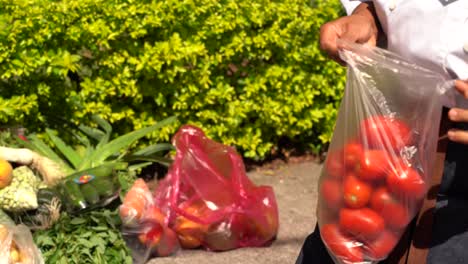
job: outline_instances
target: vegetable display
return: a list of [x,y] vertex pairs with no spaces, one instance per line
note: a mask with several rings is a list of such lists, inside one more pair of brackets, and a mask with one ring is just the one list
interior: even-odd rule
[[[74,136],[78,138],[82,145],[67,145],[54,131],[46,129],[47,137],[41,138],[33,134],[24,136],[6,135],[7,131],[1,131],[0,162],[0,211],[0,242],[0,264],[34,264],[53,263],[131,263],[130,252],[123,240],[120,228],[121,222],[115,211],[120,202],[116,198],[123,196],[134,182],[143,167],[156,163],[167,165],[172,161],[164,155],[173,148],[171,144],[165,143],[152,144],[139,149],[134,145],[140,139],[175,121],[174,116],[163,120],[154,125],[142,128],[116,138],[112,138],[112,126],[106,121],[96,116],[92,118],[97,122],[98,128],[79,126],[79,131],[69,131]],[[160,240],[178,242],[175,233],[171,230]],[[171,249],[167,247],[159,247],[159,252],[169,255]],[[145,239],[148,243],[153,240],[154,235],[150,232]],[[43,254],[36,250],[35,241]],[[24,224],[16,226],[15,222]]]
[[319,183],[318,221],[322,238],[335,263],[377,263],[387,257],[398,242],[407,226],[419,210],[428,188],[428,181],[435,157],[438,137],[438,126],[434,125],[433,120],[440,120],[442,105],[439,94],[448,86],[446,80],[436,74],[406,62],[397,56],[386,51],[357,44],[344,43],[344,48],[341,52],[341,56],[348,64],[349,75],[344,97],[340,107],[338,119]]
[[37,197],[37,192],[41,185],[44,186],[41,182],[40,178],[36,176],[30,168],[26,166],[21,166],[12,170],[12,179],[10,184],[2,189],[0,189],[0,208],[6,211],[15,212],[21,212],[38,208]]
[[134,263],[145,263],[149,257],[172,255],[180,248],[187,249],[203,248],[213,251],[224,251],[244,247],[257,247],[266,246],[276,238],[279,226],[277,203],[273,189],[269,186],[257,186],[247,177],[242,159],[233,148],[209,139],[200,128],[190,125],[183,125],[173,137],[173,143],[176,149],[176,156],[166,176],[159,184],[152,195],[149,187],[140,179],[136,181],[125,197],[119,210],[124,226],[123,232],[133,253]]

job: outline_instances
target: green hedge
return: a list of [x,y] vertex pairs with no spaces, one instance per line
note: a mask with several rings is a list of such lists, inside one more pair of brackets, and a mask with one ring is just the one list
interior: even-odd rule
[[343,14],[338,0],[319,0],[311,4],[310,0],[267,1],[259,0],[66,0],[0,0],[0,124],[22,124],[32,132],[40,132],[46,127],[62,127],[66,122],[90,124],[90,115],[98,114],[110,121],[120,134],[148,125],[174,114],[179,117],[179,123],[164,130],[161,134],[152,136],[152,140],[168,140],[180,124],[189,123],[201,126],[210,137],[237,147],[246,157],[263,158],[273,151],[282,137],[316,149],[329,141],[336,116],[336,108],[344,86],[344,69],[329,60],[320,52],[318,44],[319,28],[325,22]]

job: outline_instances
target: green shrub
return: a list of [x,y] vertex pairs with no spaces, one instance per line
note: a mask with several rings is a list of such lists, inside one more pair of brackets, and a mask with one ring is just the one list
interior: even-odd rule
[[146,126],[171,115],[178,115],[179,123],[151,136],[153,140],[168,140],[180,124],[189,123],[202,127],[211,138],[238,147],[245,157],[265,158],[277,145],[282,137],[317,149],[329,141],[336,116],[336,107],[341,97],[344,85],[344,69],[327,59],[318,49],[319,26],[343,13],[338,0],[318,0],[311,4],[309,0],[268,1],[262,0],[161,0],[157,1],[111,0],[0,0],[0,122],[10,124],[22,124],[32,132],[41,132],[46,127],[61,127],[68,123],[91,125],[90,115],[98,114],[113,124],[119,134]]

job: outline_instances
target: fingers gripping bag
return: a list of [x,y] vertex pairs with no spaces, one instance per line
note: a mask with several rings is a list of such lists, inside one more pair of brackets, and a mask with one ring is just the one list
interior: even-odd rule
[[223,251],[243,247],[256,247],[268,245],[275,238],[278,231],[278,209],[273,189],[268,186],[257,186],[250,181],[245,172],[245,168],[241,157],[233,148],[214,141],[206,137],[202,130],[195,126],[185,125],[180,128],[173,138],[173,143],[176,148],[176,154],[175,159],[166,176],[160,183],[155,193],[156,204],[166,216],[165,223],[176,232],[182,248],[196,248],[200,247],[214,251]]
[[348,73],[345,91],[340,107],[334,132],[319,182],[319,198],[317,210],[318,222],[322,239],[335,263],[376,263],[386,258],[396,245],[408,224],[417,213],[426,194],[435,158],[442,107],[442,97],[452,86],[453,82],[447,80],[443,76],[408,62],[394,54],[384,50],[361,45],[340,42],[343,47],[339,54],[348,66]]

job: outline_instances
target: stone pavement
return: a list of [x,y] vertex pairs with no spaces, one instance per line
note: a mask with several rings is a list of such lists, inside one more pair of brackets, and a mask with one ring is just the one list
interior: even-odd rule
[[303,242],[305,238],[313,229],[316,222],[315,211],[317,200],[317,181],[319,177],[322,166],[312,161],[306,161],[301,163],[287,165],[274,169],[262,169],[248,173],[249,176],[256,184],[273,186],[278,204],[279,208],[280,228],[277,240],[270,247],[260,248],[252,248],[238,249],[226,252],[216,253],[209,252],[202,250],[184,250],[172,257],[152,259],[148,264],[251,264],[283,264],[294,263],[298,255]]

